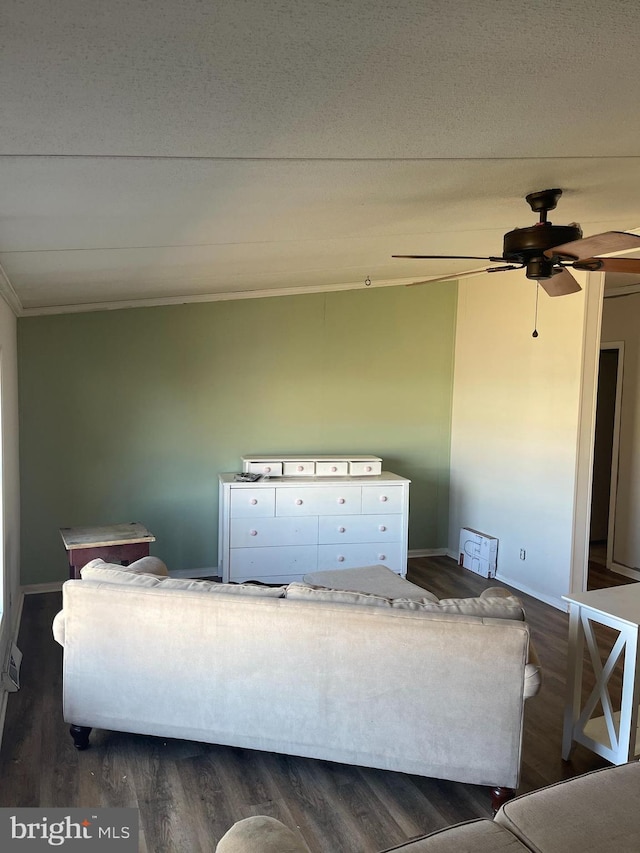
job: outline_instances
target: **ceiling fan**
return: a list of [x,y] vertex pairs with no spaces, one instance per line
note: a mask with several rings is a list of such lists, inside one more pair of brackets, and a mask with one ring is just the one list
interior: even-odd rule
[[533,212],[539,213],[539,221],[531,226],[513,229],[504,235],[502,256],[396,255],[391,257],[410,259],[465,259],[490,261],[494,263],[506,262],[506,265],[489,267],[412,283],[415,285],[479,275],[484,272],[498,272],[517,269],[525,269],[526,278],[537,280],[549,296],[560,296],[580,291],[581,287],[568,268],[580,270],[640,274],[640,259],[618,258],[601,258],[597,256],[640,247],[640,236],[626,232],[610,231],[584,238],[580,226],[574,222],[566,226],[554,225],[547,220],[548,211],[555,209],[563,190],[556,188],[530,193],[525,197]]

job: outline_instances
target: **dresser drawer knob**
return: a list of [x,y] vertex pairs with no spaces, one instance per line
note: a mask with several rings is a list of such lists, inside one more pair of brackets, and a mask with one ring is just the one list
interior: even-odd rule
[[264,472],[266,473],[270,473],[272,469],[271,468],[270,466],[265,466],[263,469]]
[[367,465],[364,470],[367,472],[371,472],[372,468],[371,466]]
[[341,555],[340,554],[337,558],[338,563],[339,562],[343,562],[345,561],[345,557]]
[[256,498],[252,498],[251,500],[250,498],[250,504],[253,505],[257,505],[258,502]]
[[337,466],[331,466],[330,471],[336,473],[338,469],[337,470]]
[[295,503],[298,505],[298,506],[303,504],[303,500],[301,499],[296,499]]
[[345,502],[345,500],[342,496],[340,499],[339,497],[337,501],[338,503],[339,504],[344,504]]
[[381,495],[379,499],[382,502],[386,502],[388,499],[389,498],[385,495]]
[[380,525],[379,528],[380,531],[383,532],[387,530],[387,527],[384,525]]
[[379,554],[378,557],[378,559],[382,561],[386,560],[386,555],[384,554]]
[[338,528],[338,532],[340,533],[344,533],[346,529],[344,529],[346,528],[342,526]]
[[253,536],[257,536],[258,532],[257,530],[253,529],[251,530],[250,531],[250,535]]
[[304,471],[304,466],[302,465],[298,465],[297,467],[297,471],[300,472]]

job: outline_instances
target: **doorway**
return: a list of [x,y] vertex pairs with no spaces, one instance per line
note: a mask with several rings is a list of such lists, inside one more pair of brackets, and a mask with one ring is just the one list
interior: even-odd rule
[[600,348],[596,411],[589,544],[589,555],[587,588],[591,589],[612,586],[627,582],[620,574],[612,570],[614,559],[615,520],[618,468],[621,400],[624,351],[624,342],[606,343],[602,342]]

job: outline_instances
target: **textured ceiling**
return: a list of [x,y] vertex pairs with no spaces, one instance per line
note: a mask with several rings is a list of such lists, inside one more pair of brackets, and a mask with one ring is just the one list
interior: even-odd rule
[[496,254],[504,231],[536,221],[522,197],[530,191],[557,185],[565,190],[553,222],[579,221],[585,233],[640,227],[640,116],[632,92],[639,70],[637,3],[624,0],[508,0],[350,0],[220,0],[214,3],[195,0],[4,0],[0,13],[0,262],[5,273],[0,283],[18,314],[362,286],[369,276],[375,287],[463,271],[478,262],[391,260],[391,253]]

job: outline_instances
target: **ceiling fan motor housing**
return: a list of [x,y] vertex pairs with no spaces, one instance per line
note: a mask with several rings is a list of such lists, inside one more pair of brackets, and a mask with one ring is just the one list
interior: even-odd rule
[[582,232],[579,226],[575,225],[561,226],[546,222],[523,228],[517,228],[504,235],[503,250],[503,257],[508,260],[523,264],[527,267],[526,276],[532,279],[538,279],[551,278],[553,274],[554,262],[543,256],[544,251],[560,245],[578,240],[582,237]]

